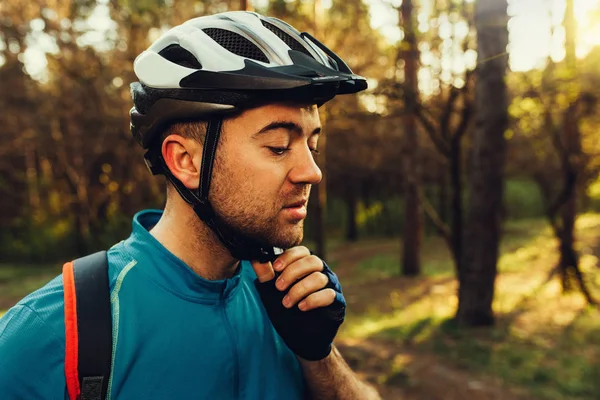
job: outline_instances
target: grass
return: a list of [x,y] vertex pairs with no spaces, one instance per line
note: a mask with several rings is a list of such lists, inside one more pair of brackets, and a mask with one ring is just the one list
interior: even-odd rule
[[[379,340],[411,346],[419,351],[433,354],[457,367],[475,374],[483,374],[509,386],[520,387],[539,399],[581,399],[600,398],[600,310],[588,307],[580,293],[563,294],[557,277],[548,281],[548,275],[558,260],[555,241],[549,228],[542,219],[508,223],[502,245],[494,305],[497,318],[496,326],[490,329],[462,330],[453,325],[452,318],[457,307],[456,288],[446,251],[436,239],[425,240],[422,253],[424,277],[410,279],[398,277],[399,255],[393,253],[381,254],[359,261],[352,280],[364,280],[362,300],[370,303],[369,307],[350,307],[346,326],[339,333],[344,338],[354,340]],[[577,226],[582,268],[597,297],[600,297],[600,274],[597,267],[600,242],[600,215],[588,214],[580,217]],[[361,300],[352,299],[356,306]]]
[[[544,248],[551,251],[547,254],[551,254],[554,244],[551,231],[543,219],[528,219],[524,220],[508,221],[505,227],[504,239],[501,245],[501,252],[503,256],[500,261],[499,268],[500,272],[510,272],[513,267],[520,271],[522,263],[529,262],[540,255],[540,250]],[[422,274],[429,277],[443,277],[454,276],[454,264],[446,244],[441,238],[433,236],[424,238],[423,247],[423,260]],[[359,261],[359,269],[361,282],[387,278],[399,275],[400,265],[400,252],[396,253],[382,253]]]
[[7,309],[11,307],[22,298],[33,291],[43,286],[59,274],[61,273],[61,266],[57,265],[41,266],[43,265],[26,265],[0,264],[0,316],[4,315]]

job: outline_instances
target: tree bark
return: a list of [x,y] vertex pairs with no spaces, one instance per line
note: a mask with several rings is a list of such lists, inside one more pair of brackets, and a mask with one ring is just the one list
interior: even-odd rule
[[245,11],[252,11],[253,9],[251,3],[250,5],[250,0],[240,0],[240,10]]
[[507,111],[508,100],[505,79],[508,58],[506,53],[508,40],[507,23],[507,0],[478,0],[475,13],[475,20],[478,37],[478,64],[475,94],[475,132],[473,142],[473,153],[469,186],[469,210],[465,233],[465,245],[459,272],[459,304],[456,316],[457,322],[464,326],[478,326],[493,325],[494,317],[492,308],[501,230],[501,213],[504,185],[504,169],[506,154],[505,130],[508,122]]
[[349,188],[347,192],[346,202],[347,206],[348,215],[347,216],[347,226],[346,239],[349,241],[354,242],[358,240],[357,221],[356,215],[357,213],[357,196],[353,189],[354,188]]
[[[549,108],[546,112],[546,125],[550,126],[549,132],[552,134],[553,144],[559,155],[561,161],[564,184],[561,190],[547,209],[547,214],[559,243],[560,260],[557,267],[561,280],[563,291],[572,291],[576,282],[589,305],[597,304],[587,287],[582,273],[579,267],[579,257],[575,247],[575,227],[577,216],[577,204],[580,187],[581,174],[584,168],[581,162],[582,151],[581,136],[579,129],[580,108],[581,98],[577,98],[563,113],[563,122],[559,129],[553,128]],[[576,77],[576,40],[574,9],[573,0],[567,0],[564,20],[565,36],[566,63],[571,77]],[[545,192],[549,194],[550,188],[549,181],[539,174],[538,182]]]
[[403,155],[405,171],[405,198],[402,267],[402,276],[415,276],[421,273],[420,253],[422,230],[422,209],[419,200],[418,188],[420,184],[420,179],[418,147],[419,147],[416,124],[418,100],[418,85],[417,74],[418,52],[414,24],[412,0],[404,0],[400,8],[400,14],[405,36],[402,44],[404,64],[405,86],[405,102],[406,114],[404,120],[404,134],[406,138],[406,147]]
[[[577,214],[578,175],[582,172],[580,166],[575,166],[576,175],[567,199],[560,210],[561,227],[560,242],[560,253],[559,270],[564,291],[569,291],[573,289],[572,282],[577,278],[571,269],[578,271],[578,258],[573,247],[575,240],[575,225]],[[567,162],[572,164],[574,159],[581,156],[581,146],[578,126],[577,109],[575,102],[564,114],[564,121],[562,129],[563,145],[566,152]],[[575,44],[575,24],[573,0],[567,0],[563,24],[565,29],[565,46],[567,66],[573,77],[576,73]]]
[[448,176],[447,171],[445,167],[440,167],[438,173],[438,213],[440,220],[444,223],[448,223]]
[[[325,221],[327,199],[326,176],[326,160],[325,156],[326,152],[326,135],[321,135],[319,142],[319,148],[320,154],[318,163],[323,172],[323,177],[321,182],[313,188],[315,192],[314,195],[316,197],[315,206],[315,215],[316,225],[315,223],[316,254],[323,259],[327,259],[326,248]],[[314,0],[314,32],[316,36],[322,39],[320,34],[323,23],[323,8],[320,0]],[[326,107],[322,106],[320,112],[322,125],[326,124]]]
[[455,260],[455,271],[458,277],[462,260],[463,248],[463,198],[462,200],[463,188],[461,174],[461,140],[462,134],[457,134],[452,139],[451,143],[450,164],[450,168],[452,195],[452,218],[451,225],[453,253]]

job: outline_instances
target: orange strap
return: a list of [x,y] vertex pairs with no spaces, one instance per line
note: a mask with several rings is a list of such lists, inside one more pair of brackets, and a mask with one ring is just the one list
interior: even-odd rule
[[67,388],[70,400],[78,400],[80,393],[80,389],[78,371],[78,337],[77,314],[77,309],[75,285],[74,279],[73,262],[64,264],[63,269],[64,301],[64,309],[66,334],[65,375]]

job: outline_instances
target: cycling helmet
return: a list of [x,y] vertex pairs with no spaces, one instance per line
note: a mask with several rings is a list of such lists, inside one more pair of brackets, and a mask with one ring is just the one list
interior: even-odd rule
[[[134,61],[134,71],[139,81],[131,84],[131,92],[134,105],[130,112],[131,132],[138,143],[146,150],[145,157],[146,163],[153,174],[164,174],[187,202],[191,204],[199,218],[207,224],[236,258],[265,261],[273,258],[273,249],[239,233],[222,221],[214,212],[208,200],[208,194],[214,158],[223,119],[248,108],[277,101],[295,101],[321,105],[339,94],[357,93],[367,88],[366,80],[352,72],[345,62],[323,44],[306,32],[302,33],[278,18],[266,17],[254,12],[234,11],[192,19],[167,31]],[[200,184],[197,192],[189,190],[171,174],[162,158],[159,138],[166,127],[173,122],[207,119],[208,124],[204,147]]]

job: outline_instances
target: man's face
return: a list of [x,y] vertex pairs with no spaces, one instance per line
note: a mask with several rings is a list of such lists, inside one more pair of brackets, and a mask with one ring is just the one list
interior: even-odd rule
[[217,150],[209,198],[215,210],[227,223],[241,232],[271,246],[285,248],[296,246],[303,240],[303,222],[306,216],[306,208],[311,186],[320,182],[322,174],[315,162],[313,153],[316,149],[321,127],[317,106],[283,105],[279,104],[266,106],[246,111],[237,117],[224,122],[222,135]]

